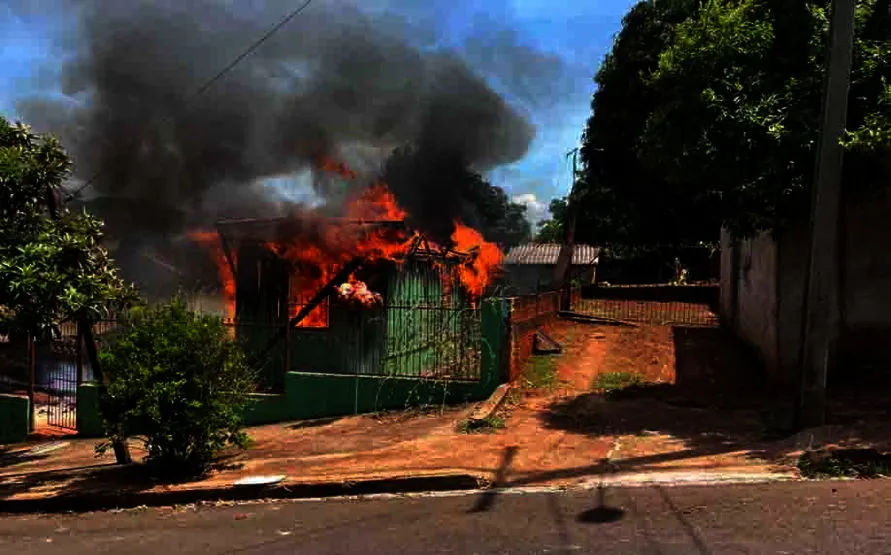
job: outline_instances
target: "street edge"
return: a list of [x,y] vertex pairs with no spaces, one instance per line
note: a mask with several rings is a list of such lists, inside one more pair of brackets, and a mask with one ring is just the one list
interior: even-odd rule
[[435,475],[320,483],[287,483],[270,486],[237,486],[229,485],[212,488],[198,488],[169,491],[154,491],[113,494],[65,494],[48,498],[0,500],[0,515],[26,514],[79,513],[145,507],[184,505],[207,502],[246,501],[265,499],[272,500],[319,498],[454,491],[480,490],[486,488],[486,482],[480,477],[467,474]]
[[573,484],[518,487],[493,487],[484,478],[467,474],[433,475],[322,483],[294,483],[269,486],[227,486],[170,491],[138,492],[114,495],[106,494],[63,495],[51,498],[10,500],[0,501],[0,515],[78,513],[151,507],[187,505],[204,503],[290,500],[427,495],[462,495],[485,491],[508,494],[581,491],[600,488],[681,487],[760,484],[782,482],[810,482],[793,474],[761,473],[688,473],[666,472],[656,473],[601,476]]

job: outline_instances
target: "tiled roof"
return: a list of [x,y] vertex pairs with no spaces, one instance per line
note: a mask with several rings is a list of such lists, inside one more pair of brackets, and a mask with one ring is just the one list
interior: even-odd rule
[[[554,243],[530,243],[511,248],[505,259],[505,264],[556,265],[562,244]],[[595,264],[600,250],[592,245],[575,245],[572,262],[573,265],[586,265]]]

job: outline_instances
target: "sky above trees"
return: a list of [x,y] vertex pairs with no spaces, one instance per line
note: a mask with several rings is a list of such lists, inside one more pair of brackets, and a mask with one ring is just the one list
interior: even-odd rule
[[[375,0],[361,3],[368,10],[402,14],[410,23],[433,30],[436,46],[457,49],[473,68],[482,75],[537,127],[536,137],[528,153],[518,162],[492,170],[488,176],[493,184],[503,187],[516,201],[527,205],[530,219],[535,220],[547,215],[548,202],[552,197],[565,195],[570,185],[570,169],[564,153],[576,146],[590,110],[590,101],[594,86],[592,78],[620,27],[622,15],[634,4],[631,0],[606,0],[590,3],[567,0],[483,0],[439,1],[420,3],[408,0]],[[59,95],[59,43],[65,39],[59,13],[52,5],[62,0],[31,2],[13,0],[0,6],[0,114],[10,118],[19,116],[16,106],[20,99],[36,95]],[[541,65],[537,67],[514,67],[499,58],[499,45],[504,40],[536,52]],[[280,16],[274,16],[268,24],[273,25]],[[246,44],[257,38],[245,36]]]

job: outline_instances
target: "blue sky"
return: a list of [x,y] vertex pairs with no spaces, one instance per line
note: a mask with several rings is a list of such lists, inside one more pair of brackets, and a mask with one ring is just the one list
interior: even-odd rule
[[[634,0],[469,0],[432,4],[418,0],[377,0],[379,9],[402,11],[409,18],[429,18],[435,21],[442,45],[461,48],[470,37],[483,36],[483,52],[464,51],[469,63],[488,78],[496,89],[500,89],[498,73],[509,79],[492,59],[484,60],[487,30],[494,27],[511,30],[514,42],[552,57],[561,67],[561,77],[552,83],[538,83],[539,87],[557,87],[544,105],[527,103],[508,94],[508,99],[536,125],[537,135],[527,155],[516,163],[493,170],[488,176],[494,184],[504,187],[515,199],[528,204],[530,218],[534,220],[546,214],[545,208],[549,199],[566,193],[570,184],[570,166],[565,153],[576,146],[590,110],[589,103],[594,87],[592,78],[620,25],[622,16],[633,4]],[[58,91],[59,53],[55,48],[63,28],[55,10],[32,9],[26,17],[21,17],[7,3],[0,3],[0,113],[15,120],[17,100],[37,93],[50,94]],[[41,4],[40,0],[33,0],[31,7]],[[360,3],[367,7],[374,2]]]

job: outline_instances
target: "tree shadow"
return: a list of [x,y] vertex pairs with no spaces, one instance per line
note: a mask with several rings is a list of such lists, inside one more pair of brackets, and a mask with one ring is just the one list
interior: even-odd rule
[[[59,510],[81,512],[139,505],[136,499],[145,494],[153,495],[152,490],[161,486],[173,486],[200,483],[209,477],[177,477],[160,475],[143,462],[126,465],[110,463],[87,465],[79,467],[41,471],[24,471],[17,473],[8,473],[0,476],[0,515],[4,512],[6,501],[16,498],[17,511],[21,511],[23,505],[34,505],[29,511],[54,512]],[[210,469],[210,473],[238,469],[244,466],[238,459],[240,453],[226,453],[216,458]]]
[[0,513],[3,509],[3,501],[25,494],[42,493],[55,490],[56,494],[45,498],[49,504],[76,499],[90,506],[92,493],[105,498],[109,491],[114,491],[116,496],[123,498],[130,494],[139,493],[154,487],[160,483],[149,478],[145,468],[140,464],[121,466],[110,463],[102,466],[91,466],[39,472],[25,472],[18,474],[6,474],[0,484]]
[[[770,384],[763,366],[753,352],[723,328],[673,327],[669,347],[666,331],[643,326],[638,330],[624,330],[619,338],[611,344],[603,362],[603,368],[640,372],[644,383],[608,392],[592,392],[554,402],[541,415],[545,427],[592,436],[613,436],[636,437],[667,436],[679,444],[652,455],[643,452],[637,457],[627,451],[615,463],[620,471],[656,465],[665,470],[672,461],[679,461],[678,467],[689,469],[691,463],[680,464],[683,459],[718,456],[734,452],[744,452],[746,457],[759,462],[787,467],[797,463],[797,453],[831,444],[839,447],[874,446],[880,451],[891,450],[891,421],[886,408],[889,389],[839,389],[830,392],[830,416],[827,427],[798,433],[794,429],[795,389]],[[599,462],[583,468],[562,470],[553,476],[536,475],[528,480],[563,478],[610,470]],[[669,364],[674,371],[671,383],[646,382]]]
[[30,449],[18,450],[14,450],[6,448],[0,448],[0,468],[4,468],[41,460],[48,458],[49,454],[34,454]]
[[[614,368],[634,369],[640,368],[642,383],[614,391],[595,391],[553,403],[542,414],[543,424],[549,428],[593,436],[670,436],[682,442],[684,449],[676,454],[666,454],[665,461],[748,450],[753,458],[762,458],[767,451],[767,442],[789,436],[793,403],[791,392],[769,387],[762,367],[756,358],[728,332],[719,328],[693,327],[673,327],[669,344],[656,346],[645,326],[639,331],[625,331],[624,343],[616,342],[606,356],[604,368],[611,368],[610,356],[621,360]],[[651,383],[647,374],[649,368],[659,369],[673,364],[673,379],[671,383]],[[639,340],[652,343],[630,353],[619,351]],[[646,464],[659,461],[657,457]]]

